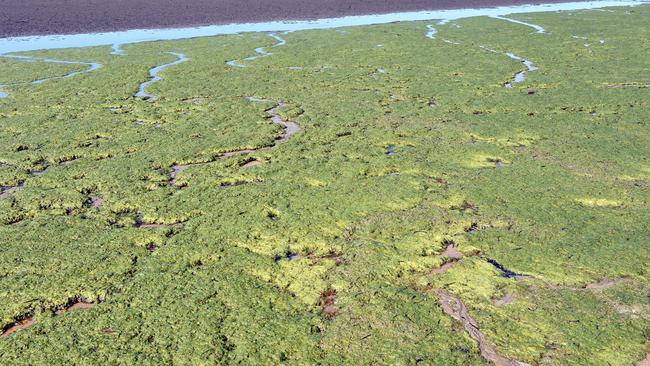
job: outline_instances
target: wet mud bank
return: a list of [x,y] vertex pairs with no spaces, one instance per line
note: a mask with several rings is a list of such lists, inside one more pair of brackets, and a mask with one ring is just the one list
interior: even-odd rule
[[460,261],[463,257],[463,254],[455,247],[453,243],[450,243],[440,255],[444,258],[445,262],[443,265],[430,271],[430,274],[435,275],[441,275],[445,273],[460,263]]

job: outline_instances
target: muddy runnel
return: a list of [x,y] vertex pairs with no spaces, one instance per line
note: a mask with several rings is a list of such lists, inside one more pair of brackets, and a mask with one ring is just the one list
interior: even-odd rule
[[[271,56],[273,53],[266,51],[265,47],[260,47],[255,49],[256,55],[250,56],[243,59],[240,61],[252,61],[261,58]],[[268,36],[274,38],[277,42],[276,44],[270,47],[279,47],[284,45],[287,43],[284,39],[277,35],[273,33],[268,33]],[[230,60],[225,63],[229,66],[239,68],[244,68],[249,66],[244,63],[238,62],[241,60]]]
[[463,325],[464,328],[469,335],[478,342],[479,349],[482,357],[497,366],[531,366],[527,363],[515,360],[500,355],[495,347],[487,339],[480,329],[475,319],[469,314],[469,310],[460,298],[443,289],[432,289],[431,291],[438,296],[442,310],[448,315]]
[[[68,312],[83,309],[89,309],[96,306],[98,302],[91,302],[82,297],[78,296],[62,305],[58,305],[50,308],[53,316],[60,316]],[[37,321],[36,317],[32,311],[17,318],[12,323],[8,324],[2,328],[2,332],[0,333],[0,337],[7,337],[17,332],[28,328],[34,325]]]

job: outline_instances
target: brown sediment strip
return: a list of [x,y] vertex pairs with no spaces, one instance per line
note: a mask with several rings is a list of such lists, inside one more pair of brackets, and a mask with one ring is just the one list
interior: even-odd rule
[[36,321],[35,317],[31,316],[22,319],[17,321],[11,324],[5,328],[0,337],[6,337],[12,334],[21,330],[29,327],[33,325]]
[[[52,310],[57,317],[67,312],[82,309],[88,309],[98,305],[95,303],[86,301],[83,297],[76,297],[64,305],[62,305],[53,307]],[[28,328],[36,323],[36,318],[32,315],[25,316],[21,319],[14,322],[5,327],[3,331],[0,335],[0,337],[7,337],[21,330]]]
[[489,342],[481,331],[476,321],[471,316],[465,304],[457,297],[442,289],[433,289],[432,291],[439,297],[441,306],[444,312],[462,324],[471,337],[475,339],[478,343],[482,357],[488,361],[498,366],[530,366],[529,364],[502,356],[498,353],[495,347]]
[[[267,146],[255,149],[245,149],[232,151],[224,153],[217,158],[219,160],[223,160],[235,156],[240,156],[275,147],[282,143],[286,142],[292,136],[301,130],[299,125],[295,121],[281,119],[279,110],[288,106],[288,104],[283,102],[267,98],[258,98],[253,96],[249,96],[245,98],[252,102],[269,102],[274,103],[277,105],[271,109],[265,110],[270,119],[275,123],[283,126],[284,130],[280,135],[276,137],[274,143],[269,146]],[[177,181],[177,174],[191,166],[207,164],[209,162],[202,162],[200,163],[178,164],[173,165],[170,175],[169,185],[175,186]],[[241,167],[246,168],[261,164],[262,163],[252,164],[258,160],[254,160],[243,165]]]
[[76,298],[63,306],[54,308],[55,315],[60,316],[67,312],[76,310],[81,309],[87,309],[95,307],[98,304],[91,302],[89,302],[82,298]]

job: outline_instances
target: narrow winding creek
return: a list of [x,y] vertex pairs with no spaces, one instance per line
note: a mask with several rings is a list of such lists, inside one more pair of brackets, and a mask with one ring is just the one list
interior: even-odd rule
[[[249,62],[261,58],[271,56],[273,53],[266,51],[265,47],[260,47],[255,49],[256,55],[250,56],[243,59],[240,61],[247,61]],[[277,47],[282,46],[286,44],[286,40],[275,34],[269,32],[268,36],[273,38],[279,42],[274,45],[270,47]],[[232,67],[244,68],[248,66],[247,64],[238,61],[241,60],[231,60],[226,62],[226,64]]]
[[535,66],[532,61],[525,59],[513,53],[505,53],[511,59],[522,62],[526,66],[527,70],[516,73],[513,80],[505,83],[505,87],[512,88],[514,83],[521,83],[525,81],[526,77],[526,73],[532,71],[539,70],[539,67]]
[[[49,63],[75,65],[86,65],[88,69],[71,72],[65,75],[48,77],[27,82],[22,82],[4,85],[0,85],[0,89],[8,87],[29,84],[37,85],[51,80],[71,78],[78,75],[92,72],[101,68],[103,65],[99,63],[91,62],[60,60],[45,58],[37,58],[29,56],[16,55],[4,54],[0,54],[0,57],[8,58],[22,62],[34,63],[38,62]],[[9,96],[8,92],[0,91],[0,98],[5,98]]]
[[495,16],[490,16],[491,18],[498,19],[510,22],[517,24],[524,25],[532,28],[536,30],[535,34],[536,33],[541,34],[546,33],[546,30],[542,27],[541,26],[525,22],[498,15],[493,15]]
[[437,29],[431,25],[427,25],[428,32],[426,33],[426,37],[431,39],[435,39],[435,35],[437,34]]
[[143,99],[152,101],[158,98],[156,96],[147,92],[146,93],[146,88],[150,85],[163,79],[158,74],[167,68],[171,66],[179,64],[190,60],[183,54],[175,52],[169,52],[167,53],[177,57],[177,60],[172,62],[157,66],[149,70],[150,80],[140,84],[138,91],[134,96],[143,98]]

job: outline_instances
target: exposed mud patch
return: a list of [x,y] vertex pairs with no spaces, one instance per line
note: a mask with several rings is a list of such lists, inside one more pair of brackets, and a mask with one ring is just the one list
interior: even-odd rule
[[336,305],[337,294],[336,290],[330,288],[322,293],[320,298],[320,302],[323,314],[326,319],[333,319],[338,312],[338,308]]
[[1,187],[0,190],[0,199],[3,198],[9,197],[24,186],[24,182],[20,182],[15,186],[9,186]]
[[264,162],[259,160],[251,160],[239,166],[242,168],[246,169],[250,168],[264,164]]
[[478,342],[480,351],[483,358],[492,363],[498,366],[530,366],[529,364],[502,356],[498,353],[495,347],[489,342],[481,331],[476,321],[471,316],[465,304],[457,297],[442,289],[433,289],[433,292],[437,295],[440,300],[440,304],[444,312],[462,324],[468,334]]
[[441,266],[430,271],[429,274],[434,275],[441,275],[445,273],[460,263],[460,261],[463,257],[463,254],[455,247],[453,243],[447,243],[445,250],[439,255],[449,259]]
[[172,168],[172,172],[171,170],[169,184],[173,186],[176,185],[177,177],[178,174],[188,168],[191,165],[173,165]]
[[637,365],[635,366],[650,366],[650,353],[648,353],[645,359],[641,360],[635,364]]
[[90,202],[90,207],[93,208],[98,208],[102,206],[104,202],[104,200],[102,197],[93,195],[91,195],[89,196]]
[[461,262],[457,261],[451,261],[444,264],[440,267],[434,269],[430,271],[430,274],[435,275],[441,275],[445,273],[455,266],[459,264]]
[[501,298],[493,301],[494,305],[498,307],[510,304],[515,302],[516,300],[515,296],[511,294],[506,294]]
[[446,248],[440,255],[444,257],[448,257],[454,259],[459,259],[463,257],[463,254],[453,245],[455,244],[449,244]]

